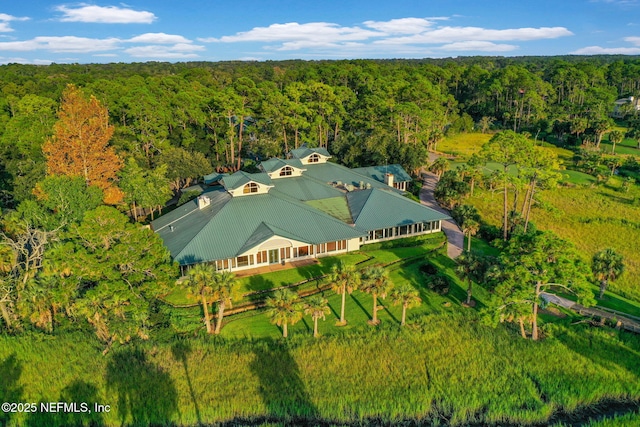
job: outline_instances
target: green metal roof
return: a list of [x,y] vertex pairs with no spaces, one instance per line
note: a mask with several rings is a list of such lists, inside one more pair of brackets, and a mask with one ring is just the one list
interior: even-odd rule
[[[175,261],[183,265],[236,257],[276,236],[311,244],[316,244],[361,237],[371,230],[412,223],[441,220],[449,217],[402,196],[402,192],[378,181],[374,178],[334,163],[306,164],[302,176],[271,180],[266,173],[251,174],[239,172],[219,178],[226,187],[218,186],[206,190],[202,195],[210,198],[210,204],[200,210],[196,198],[152,222],[152,227],[163,240]],[[268,194],[256,194],[233,198],[227,191],[243,186],[252,181],[271,186]],[[303,165],[296,159],[283,161],[271,159],[264,170],[277,170],[279,165]],[[357,187],[361,182],[370,184],[371,188],[347,192],[344,188],[334,186],[337,181]]]
[[325,199],[311,200],[307,201],[306,204],[322,211],[348,224],[353,224],[353,221],[345,195],[340,197],[324,198]]
[[233,190],[241,187],[252,181],[258,183],[269,186],[273,184],[270,177],[265,173],[258,173],[250,174],[243,171],[238,171],[231,175],[224,177],[222,181],[224,185],[227,190]]
[[331,157],[330,153],[324,148],[318,147],[314,148],[310,148],[305,146],[299,147],[301,148],[291,150],[290,153],[294,158],[301,159],[308,157],[312,154],[317,153],[326,157]]
[[421,222],[426,222],[449,219],[448,216],[411,200],[396,193],[374,189],[349,192],[345,195],[353,218],[357,228],[367,231]]
[[214,172],[213,173],[206,175],[203,177],[205,184],[209,184],[220,181],[225,177],[229,175],[225,173],[222,174]]
[[304,173],[305,176],[313,178],[322,183],[334,183],[339,181],[346,184],[358,187],[361,182],[370,184],[372,188],[377,188],[402,194],[403,192],[378,181],[339,164],[328,162],[326,163],[305,165],[307,169]]
[[363,236],[363,232],[303,203],[267,194],[261,194],[244,197],[229,198],[213,216],[206,213],[209,207],[176,220],[173,231],[167,226],[161,229],[153,226],[169,249],[174,260],[183,265],[235,257],[270,237],[276,235],[312,244],[316,244],[339,240],[357,238]]
[[383,183],[385,182],[385,174],[390,173],[394,175],[394,182],[408,182],[412,181],[411,176],[403,169],[401,165],[397,164],[392,164],[390,165],[382,165],[358,168],[352,169],[353,171],[369,177]]
[[304,166],[299,159],[289,159],[285,160],[277,158],[274,158],[261,162],[260,166],[264,171],[268,173],[273,172],[282,168],[286,166],[291,166],[300,169],[304,169]]
[[301,177],[291,177],[273,180],[274,187],[269,191],[274,194],[278,193],[280,195],[302,201],[322,199],[343,196],[343,192],[325,183],[315,180],[304,173]]

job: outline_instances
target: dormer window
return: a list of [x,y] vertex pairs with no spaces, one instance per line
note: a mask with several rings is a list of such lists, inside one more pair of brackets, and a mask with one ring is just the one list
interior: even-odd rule
[[257,184],[254,182],[250,182],[243,187],[243,194],[257,193],[259,188],[258,189],[258,184]]
[[318,163],[320,160],[320,155],[316,153],[314,153],[308,157],[308,163]]
[[292,167],[288,166],[286,166],[280,170],[279,175],[279,176],[283,177],[286,176],[290,176],[292,175],[294,171]]

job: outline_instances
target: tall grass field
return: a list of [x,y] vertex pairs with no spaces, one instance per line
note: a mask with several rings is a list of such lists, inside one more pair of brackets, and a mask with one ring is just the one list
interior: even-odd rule
[[145,343],[119,348],[103,357],[100,346],[85,335],[58,337],[0,337],[1,398],[8,402],[83,402],[110,405],[110,413],[1,413],[2,425],[55,426],[82,425],[192,425],[231,422],[238,424],[317,422],[341,424],[399,423],[405,421],[423,421],[433,425],[522,425],[552,422],[557,413],[579,416],[581,409],[605,400],[633,408],[640,400],[640,337],[608,329],[596,329],[581,325],[551,325],[546,331],[547,339],[541,342],[524,341],[505,328],[494,329],[480,324],[474,312],[461,309],[448,314],[428,315],[402,329],[393,323],[376,328],[366,325],[352,332],[315,339],[307,335],[293,334],[292,339],[229,340],[200,337],[155,344]]
[[[613,177],[603,184],[596,184],[595,178],[580,172],[567,170],[562,172],[565,176],[565,183],[554,189],[538,191],[539,202],[532,210],[531,219],[539,229],[552,231],[573,243],[588,262],[596,252],[606,248],[613,248],[624,256],[626,271],[620,278],[609,285],[611,290],[640,302],[640,184],[632,185],[628,191],[623,191],[621,178]],[[489,223],[498,226],[502,225],[502,194],[498,192],[478,191],[472,198],[464,202],[472,204],[478,208],[483,219]],[[464,135],[448,138],[439,144],[439,149],[445,152],[466,156],[479,151],[482,144],[490,139],[491,135],[476,134]],[[548,145],[549,150],[556,152],[561,160],[566,161],[571,158],[571,151]]]

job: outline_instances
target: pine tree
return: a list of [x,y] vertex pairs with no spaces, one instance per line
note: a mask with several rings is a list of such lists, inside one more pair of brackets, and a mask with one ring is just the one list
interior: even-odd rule
[[118,156],[113,148],[108,145],[115,128],[108,123],[108,112],[95,97],[86,98],[76,86],[70,84],[64,92],[57,122],[54,126],[54,136],[43,145],[43,152],[46,158],[47,170],[48,175],[61,175],[73,177],[79,176],[83,178],[88,186],[95,186],[103,190],[105,203],[116,204],[122,200],[122,192],[115,185],[117,173],[122,167],[122,161]]

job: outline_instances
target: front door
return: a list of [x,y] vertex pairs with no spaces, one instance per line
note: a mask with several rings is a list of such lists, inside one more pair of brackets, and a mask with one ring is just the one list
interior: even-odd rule
[[269,263],[272,264],[277,264],[279,261],[279,249],[272,249],[270,250],[269,251]]

